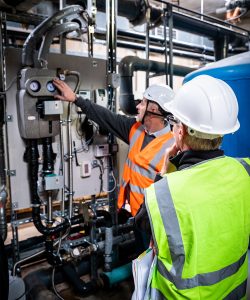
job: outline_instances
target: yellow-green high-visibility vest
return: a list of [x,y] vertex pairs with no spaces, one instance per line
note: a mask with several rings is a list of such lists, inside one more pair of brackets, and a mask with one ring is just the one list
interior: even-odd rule
[[250,159],[237,159],[229,157],[221,157],[216,159],[206,161],[183,170],[166,175],[162,179],[146,189],[146,205],[150,220],[156,250],[157,262],[153,272],[151,287],[151,300],[163,299],[220,300],[225,299],[230,300],[245,299],[248,263],[247,254],[250,230]]

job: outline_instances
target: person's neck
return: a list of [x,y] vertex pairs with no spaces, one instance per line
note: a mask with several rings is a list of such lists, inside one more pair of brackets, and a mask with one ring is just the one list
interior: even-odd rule
[[158,123],[148,122],[144,122],[144,126],[148,133],[154,133],[163,129],[166,126],[162,123]]

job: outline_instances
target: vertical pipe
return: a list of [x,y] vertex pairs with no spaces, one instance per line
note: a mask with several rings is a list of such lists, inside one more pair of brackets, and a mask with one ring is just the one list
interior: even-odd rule
[[53,215],[52,200],[52,194],[50,190],[48,193],[47,211],[47,223],[48,225],[53,224]]
[[67,123],[67,135],[68,155],[68,212],[69,218],[72,218],[73,214],[73,164],[72,145],[72,140],[71,115],[71,103],[68,103]]
[[[66,52],[66,41],[63,33],[60,37],[60,52],[63,54],[67,53]],[[59,3],[59,10],[62,10],[65,6],[66,8],[66,1],[64,0],[60,0]],[[61,21],[60,19],[60,23],[63,23],[64,22],[63,18]]]
[[63,178],[63,183],[62,194],[61,209],[62,217],[66,216],[65,215],[65,171],[64,154],[64,141],[63,136],[64,138],[63,129],[63,122],[64,121],[60,120],[60,161],[61,159],[60,173],[62,174]]
[[226,36],[222,36],[214,40],[214,50],[215,60],[217,61],[221,59],[226,58],[228,55],[228,37]]
[[[95,214],[95,218],[93,219],[91,228],[90,237],[91,240],[89,241],[93,244],[96,244],[97,240],[96,231],[96,199],[94,195],[92,195],[91,198],[91,205],[93,210]],[[96,281],[98,277],[98,273],[97,256],[96,252],[92,252],[91,255],[91,280],[92,280]]]
[[[150,27],[149,18],[147,18],[146,29],[145,41],[146,47],[146,59],[149,60],[149,51],[150,39],[149,35]],[[146,89],[149,85],[149,72],[147,69],[146,74]]]
[[[5,120],[6,118],[5,113],[6,115],[6,94],[2,94],[0,98],[0,233],[4,242],[8,234],[7,233],[6,208],[7,196],[7,192],[6,185],[7,187],[6,164],[6,159],[5,154],[7,155],[7,164],[9,167],[8,154],[9,153],[5,153],[4,126],[5,127],[6,139],[6,144],[8,144],[7,133],[7,128]],[[6,46],[6,14],[1,12],[0,15],[0,74],[1,78],[0,83],[0,92],[5,93],[6,91],[6,68],[4,52],[4,46]]]
[[93,49],[94,31],[95,22],[96,8],[96,0],[88,0],[87,3],[87,7],[89,15],[91,14],[91,18],[89,18],[88,22],[88,55],[89,57],[93,57]]
[[[107,56],[107,76],[112,78],[112,74],[116,74],[116,62],[117,58],[116,56],[117,28],[116,24],[117,20],[117,0],[106,0],[106,28],[107,36],[106,34]],[[113,80],[110,80],[107,85],[108,99],[108,106],[111,111],[116,112],[116,91],[111,82],[109,82]],[[109,210],[112,216],[113,223],[117,223],[117,211],[116,206],[117,196],[117,192],[116,190],[108,194],[109,200]],[[108,182],[109,186],[109,189],[112,189],[113,180],[111,167],[109,164],[109,175],[108,173],[109,178]],[[115,143],[115,137],[110,134],[108,142],[111,144]],[[115,161],[115,156],[114,159]]]
[[168,78],[168,49],[167,32],[167,14],[168,14],[166,9],[164,9],[164,17],[163,21],[164,29],[164,42],[165,50],[164,48],[165,63],[165,67],[166,81],[167,86],[169,81]]
[[172,5],[170,4],[168,4],[168,18],[169,36],[169,84],[172,89],[173,87],[173,18]]

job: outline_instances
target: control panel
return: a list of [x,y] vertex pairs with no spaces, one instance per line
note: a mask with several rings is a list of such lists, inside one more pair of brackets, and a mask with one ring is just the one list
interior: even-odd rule
[[17,102],[18,118],[19,130],[22,137],[28,139],[34,139],[54,136],[59,134],[59,128],[60,116],[63,112],[63,107],[62,102],[54,99],[54,96],[57,92],[52,80],[57,76],[57,71],[55,70],[30,68],[22,69],[20,73],[19,88],[17,92]]

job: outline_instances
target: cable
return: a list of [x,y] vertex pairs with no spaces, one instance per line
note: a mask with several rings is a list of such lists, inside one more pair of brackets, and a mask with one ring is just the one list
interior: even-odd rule
[[62,300],[66,300],[64,298],[60,296],[60,295],[56,289],[54,282],[55,272],[55,267],[54,265],[52,272],[52,284],[53,290],[57,297]]

